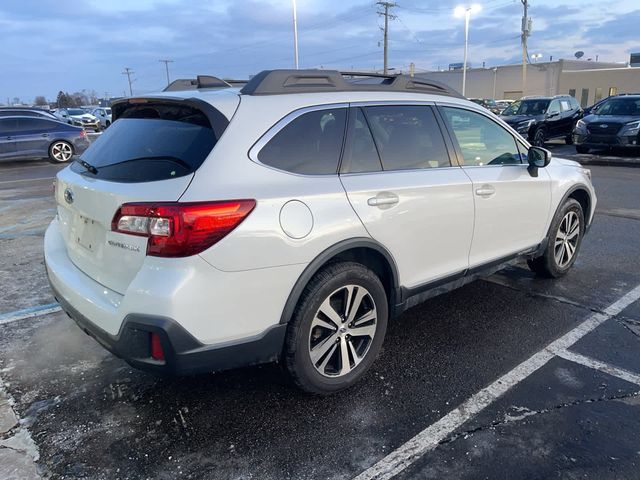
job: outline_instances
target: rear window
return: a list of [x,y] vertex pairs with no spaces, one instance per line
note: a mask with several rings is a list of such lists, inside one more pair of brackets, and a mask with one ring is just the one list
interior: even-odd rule
[[[128,107],[117,119],[81,156],[72,166],[73,171],[104,180],[122,182],[144,182],[164,180],[188,175],[197,170],[214,147],[218,139],[207,115],[200,110],[184,104],[156,104],[147,103]],[[96,168],[97,172],[91,173],[82,165],[83,161]]]

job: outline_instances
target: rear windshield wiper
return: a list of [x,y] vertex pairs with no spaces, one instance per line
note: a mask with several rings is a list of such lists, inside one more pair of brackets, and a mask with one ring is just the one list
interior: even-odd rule
[[81,159],[78,159],[77,162],[83,166],[86,170],[95,175],[97,175],[98,171],[98,169],[94,166],[87,162]]
[[101,166],[101,168],[113,167],[114,166],[119,165],[130,162],[146,160],[165,160],[182,166],[190,170],[192,166],[183,160],[177,157],[173,156],[152,155],[150,156],[145,156],[133,158],[125,160],[111,164]]

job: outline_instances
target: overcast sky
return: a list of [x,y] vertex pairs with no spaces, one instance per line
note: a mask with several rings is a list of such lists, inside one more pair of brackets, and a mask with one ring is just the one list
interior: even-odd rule
[[[53,100],[60,89],[71,92],[86,89],[119,97],[129,88],[122,69],[129,66],[134,72],[133,94],[159,90],[166,84],[164,66],[158,60],[162,58],[174,59],[170,69],[171,79],[206,74],[243,79],[264,69],[292,67],[293,61],[291,0],[1,0],[0,5],[0,103],[16,96],[29,102],[38,94]],[[577,49],[585,52],[585,57],[604,61],[627,62],[631,51],[640,51],[640,2],[636,0],[603,1],[581,0],[530,0],[530,15],[534,21],[529,53],[542,53],[545,59],[572,58]],[[300,67],[382,69],[382,20],[373,1],[298,0]],[[450,62],[462,62],[464,38],[463,20],[453,17],[453,7],[458,3],[439,0],[397,0],[396,18],[390,22],[390,66],[405,70],[412,61],[418,69],[446,68]],[[478,0],[484,9],[471,19],[469,61],[472,66],[493,65],[520,61],[521,56],[519,35],[522,11],[521,0]]]

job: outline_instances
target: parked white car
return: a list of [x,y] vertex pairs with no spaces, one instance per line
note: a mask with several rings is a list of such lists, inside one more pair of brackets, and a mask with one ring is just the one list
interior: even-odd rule
[[174,373],[206,372],[271,361],[283,362],[297,386],[322,395],[349,387],[366,373],[380,351],[389,319],[432,296],[458,287],[518,259],[526,259],[533,271],[552,278],[566,274],[575,261],[597,203],[589,172],[573,161],[552,158],[547,150],[531,146],[503,121],[443,85],[406,76],[383,77],[380,84],[356,82],[331,70],[275,70],[258,73],[245,87],[167,93],[121,100],[112,105],[115,122],[75,163],[58,173],[56,187],[57,215],[46,231],[44,249],[48,276],[55,296],[65,311],[99,343],[137,368]]
[[111,125],[112,121],[112,115],[111,108],[107,107],[102,107],[94,109],[91,113],[94,116],[100,121],[101,128],[105,129]]
[[93,115],[84,111],[80,108],[60,108],[55,110],[54,115],[64,122],[73,125],[82,127],[86,129],[91,129],[95,131],[100,131],[100,121]]

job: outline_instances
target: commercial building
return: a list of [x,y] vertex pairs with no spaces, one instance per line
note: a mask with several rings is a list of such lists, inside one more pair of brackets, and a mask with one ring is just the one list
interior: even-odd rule
[[[640,68],[629,67],[625,64],[589,61],[585,60],[562,60],[527,64],[527,84],[526,95],[544,95],[571,94],[584,106],[590,105],[600,99],[612,94],[640,92]],[[467,68],[466,97],[473,98],[518,99],[522,97],[522,64],[515,64],[486,68]],[[462,90],[462,69],[444,71],[435,71],[416,74],[416,76],[442,82],[460,91]]]

